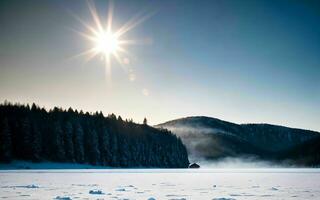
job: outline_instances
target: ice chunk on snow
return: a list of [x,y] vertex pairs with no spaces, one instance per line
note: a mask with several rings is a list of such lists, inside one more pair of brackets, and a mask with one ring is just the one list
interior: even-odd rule
[[64,197],[57,196],[57,197],[53,199],[55,200],[73,200],[69,197]]
[[35,188],[39,188],[39,186],[33,184],[31,185],[26,185],[12,186],[4,186],[0,188],[26,188],[30,189]]
[[100,190],[91,190],[90,189],[89,194],[96,194],[100,195],[105,194]]
[[149,198],[147,199],[149,200],[157,200],[155,198],[151,197]]
[[129,187],[133,188],[135,186],[131,185],[126,186],[124,187]]
[[32,185],[28,185],[24,187],[26,188],[38,188],[40,187],[33,184]]

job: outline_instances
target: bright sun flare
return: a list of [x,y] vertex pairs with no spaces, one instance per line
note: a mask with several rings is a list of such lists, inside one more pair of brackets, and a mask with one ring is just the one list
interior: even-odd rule
[[76,56],[87,56],[87,61],[99,55],[105,62],[106,72],[107,76],[110,76],[111,70],[111,58],[113,58],[122,66],[128,63],[130,53],[126,50],[125,46],[130,45],[134,45],[140,43],[149,43],[148,40],[124,40],[120,38],[129,31],[144,21],[152,15],[148,15],[141,17],[141,15],[137,15],[128,21],[119,29],[115,31],[112,30],[113,14],[113,5],[111,0],[110,2],[108,12],[108,17],[106,22],[102,22],[99,16],[93,3],[88,2],[89,9],[91,14],[94,21],[94,26],[90,25],[76,16],[75,16],[86,28],[88,32],[83,32],[75,31],[88,40],[92,42],[92,47]]
[[106,56],[110,56],[108,55],[112,54],[116,53],[119,47],[119,42],[118,37],[117,37],[113,34],[110,32],[101,31],[103,32],[99,33],[98,34],[94,40],[95,46],[95,50],[97,53],[101,53],[105,55]]

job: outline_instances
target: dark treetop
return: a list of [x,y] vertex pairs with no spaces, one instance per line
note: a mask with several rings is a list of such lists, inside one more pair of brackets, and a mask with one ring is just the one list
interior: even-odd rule
[[38,162],[44,161],[82,163],[97,165],[116,167],[149,167],[172,168],[181,168],[188,167],[189,162],[186,149],[179,138],[178,138],[169,131],[156,129],[145,124],[137,124],[129,120],[123,120],[119,115],[118,119],[113,113],[105,118],[101,112],[92,114],[75,111],[70,108],[67,111],[56,107],[49,111],[39,107],[34,104],[30,107],[29,105],[24,105],[5,103],[0,106],[0,156],[1,162],[9,162],[14,159],[27,160]]

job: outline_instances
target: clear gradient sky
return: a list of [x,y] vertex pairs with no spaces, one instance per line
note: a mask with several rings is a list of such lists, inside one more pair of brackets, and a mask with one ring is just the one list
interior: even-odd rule
[[[86,1],[47,0],[29,1],[1,0],[0,8],[0,101],[8,100],[13,102],[30,103],[34,102],[47,108],[55,106],[69,107],[91,111],[101,110],[106,114],[112,112],[125,118],[131,118],[140,123],[146,116],[152,125],[176,118],[197,115],[210,116],[238,123],[269,123],[316,130],[320,131],[320,3],[313,1],[278,0],[256,1],[245,0],[179,1],[175,0],[161,1],[115,1],[113,27],[118,28],[139,12],[157,13],[125,35],[129,38],[150,40],[152,44],[131,46],[127,48],[130,53],[125,71],[114,61],[112,65],[112,81],[106,80],[104,63],[98,57],[86,63],[84,57],[70,58],[86,49],[92,44],[71,29],[85,31],[84,27],[73,15],[77,16],[91,24],[93,23]],[[104,20],[109,6],[107,1],[94,1],[98,11]]]

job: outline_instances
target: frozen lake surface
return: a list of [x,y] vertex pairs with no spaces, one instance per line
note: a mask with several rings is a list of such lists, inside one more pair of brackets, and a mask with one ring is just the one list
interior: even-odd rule
[[320,169],[197,169],[193,170],[189,169],[133,169],[129,170],[111,169],[106,170],[102,169],[95,170],[93,169],[87,170],[81,169],[78,170],[0,170],[0,199],[52,199],[68,200],[71,199],[89,199],[100,200],[104,199],[149,200],[184,200],[182,199],[203,200],[207,199],[214,200],[239,200],[282,199],[313,200],[320,199]]

